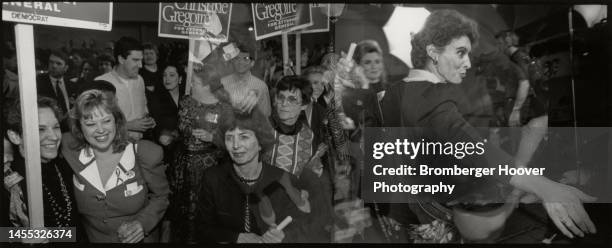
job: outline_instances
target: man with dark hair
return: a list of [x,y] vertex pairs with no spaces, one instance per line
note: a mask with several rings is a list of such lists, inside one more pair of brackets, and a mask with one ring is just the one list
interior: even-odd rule
[[232,105],[236,108],[244,112],[250,112],[255,106],[266,116],[270,116],[271,112],[269,93],[267,85],[260,79],[251,74],[251,69],[254,65],[255,61],[253,50],[243,45],[238,45],[239,54],[231,61],[235,72],[222,78],[221,79],[221,83],[230,95]]
[[[55,99],[58,103],[63,112],[67,112],[70,108],[71,103],[70,102],[69,97],[75,89],[73,84],[68,80],[64,78],[65,75],[69,67],[68,64],[69,58],[64,52],[57,50],[50,52],[48,64],[48,72],[44,74],[39,75],[36,80],[37,82],[37,92],[39,96],[46,96]],[[64,127],[62,127],[64,132]]]
[[143,133],[151,129],[155,126],[155,122],[152,118],[148,116],[147,102],[145,94],[145,86],[143,78],[138,74],[139,70],[142,66],[143,52],[143,48],[140,42],[130,37],[122,37],[115,43],[114,54],[117,64],[115,68],[110,72],[97,77],[95,80],[102,80],[110,82],[115,88],[119,107],[125,116],[127,121],[127,126],[129,131],[129,135],[132,141],[140,140],[143,136]]

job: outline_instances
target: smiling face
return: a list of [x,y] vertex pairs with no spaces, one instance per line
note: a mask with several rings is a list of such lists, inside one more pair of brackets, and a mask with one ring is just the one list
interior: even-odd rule
[[116,134],[116,125],[114,116],[99,106],[93,108],[88,115],[83,115],[90,118],[81,118],[80,123],[84,138],[89,145],[95,150],[101,151],[103,152],[108,150],[111,146]]
[[383,71],[383,59],[380,53],[376,52],[371,52],[364,55],[361,59],[360,64],[364,69],[364,73],[367,79],[373,82],[379,81]]
[[48,108],[40,108],[38,112],[39,124],[40,152],[41,162],[46,163],[57,157],[59,148],[61,141],[61,133],[60,126],[59,122],[52,109]]
[[300,89],[295,89],[292,91],[286,90],[280,91],[276,94],[275,101],[275,108],[277,112],[279,118],[283,124],[288,125],[293,125],[297,120],[302,110],[306,109],[307,105],[302,105],[303,101]]
[[231,130],[226,131],[225,136],[225,145],[228,152],[235,165],[239,166],[246,165],[252,162],[258,162],[259,158],[259,154],[261,147],[255,134],[252,130],[242,129],[238,127]]
[[119,60],[119,66],[121,67],[121,71],[129,78],[137,78],[139,74],[138,75],[139,70],[142,66],[143,54],[143,52],[139,50],[131,50],[129,56],[128,54],[127,58],[123,58],[122,56],[118,56]]
[[434,60],[437,55],[437,65],[433,66],[437,68],[435,73],[441,79],[453,83],[458,84],[462,82],[463,78],[465,78],[467,70],[471,67],[471,63],[469,55],[472,49],[470,39],[466,36],[461,36],[461,37],[453,39],[449,44],[445,46],[441,52],[434,51]]
[[181,80],[181,76],[179,75],[176,67],[172,66],[167,66],[163,74],[163,83],[165,88],[169,91],[173,90],[177,88]]

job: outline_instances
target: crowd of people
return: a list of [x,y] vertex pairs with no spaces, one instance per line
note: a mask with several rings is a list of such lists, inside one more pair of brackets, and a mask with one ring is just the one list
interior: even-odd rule
[[[82,242],[258,243],[301,242],[462,242],[494,240],[520,197],[530,196],[541,199],[553,223],[568,237],[580,236],[597,231],[581,204],[595,199],[575,188],[538,176],[499,177],[498,182],[512,189],[512,194],[497,196],[511,199],[501,206],[495,219],[482,221],[480,209],[492,209],[490,205],[438,203],[419,198],[415,204],[365,203],[360,199],[365,127],[431,127],[431,134],[449,141],[475,139],[481,135],[465,118],[457,103],[456,85],[461,84],[471,66],[470,53],[478,36],[477,23],[455,11],[438,9],[432,13],[412,41],[412,59],[414,67],[401,82],[388,82],[386,75],[382,50],[376,40],[359,41],[352,59],[343,54],[323,53],[324,47],[305,52],[302,75],[281,75],[285,68],[271,49],[256,56],[253,48],[238,43],[239,54],[226,65],[232,68],[229,74],[218,71],[218,65],[203,63],[194,70],[191,80],[187,81],[187,54],[185,50],[158,49],[155,45],[124,36],[115,43],[111,51],[86,59],[78,53],[68,54],[61,50],[49,52],[48,72],[37,76],[39,126],[45,226],[76,227],[78,240]],[[4,123],[5,175],[24,175],[23,145],[19,104],[8,101]],[[28,227],[25,180],[16,180],[6,187],[9,206],[5,220],[10,226]],[[488,156],[497,156],[512,165],[523,166],[529,163],[531,154],[513,156],[492,144],[487,144]],[[4,88],[5,98],[19,100],[16,88]],[[433,235],[419,235],[423,228],[408,229],[412,225],[428,227]],[[293,220],[285,228],[277,226],[289,216]],[[513,112],[509,123],[515,126],[520,118]]]

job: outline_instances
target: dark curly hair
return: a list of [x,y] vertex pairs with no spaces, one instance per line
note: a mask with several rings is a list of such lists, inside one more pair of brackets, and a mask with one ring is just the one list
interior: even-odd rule
[[226,118],[226,121],[219,123],[220,134],[224,138],[218,139],[217,147],[227,149],[224,142],[225,133],[238,128],[253,131],[259,143],[262,148],[261,153],[267,150],[274,145],[275,141],[274,136],[274,130],[268,118],[255,107],[250,113],[241,113],[234,109],[233,115]]
[[70,114],[70,120],[71,132],[76,141],[71,149],[79,150],[88,146],[88,144],[84,137],[80,122],[81,119],[88,119],[92,117],[92,113],[95,109],[99,108],[106,111],[107,113],[112,114],[115,120],[116,133],[112,143],[114,153],[122,152],[128,144],[128,140],[127,121],[123,113],[119,108],[116,97],[112,93],[94,89],[82,92],[76,100],[75,105]]
[[414,35],[410,45],[412,45],[411,58],[413,65],[415,69],[424,69],[429,57],[425,48],[432,43],[437,49],[442,49],[453,40],[462,36],[467,36],[472,44],[475,45],[479,38],[478,27],[474,21],[455,10],[444,9],[433,11],[427,18],[423,27],[418,33]]

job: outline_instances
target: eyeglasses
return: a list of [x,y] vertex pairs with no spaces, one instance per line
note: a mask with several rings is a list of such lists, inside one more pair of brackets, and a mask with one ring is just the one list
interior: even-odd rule
[[246,57],[235,57],[234,60],[239,61],[243,61],[247,62],[252,60],[252,57],[248,56],[244,56]]
[[285,97],[284,95],[280,95],[280,94],[276,96],[276,100],[278,104],[284,104],[284,102],[288,102],[291,105],[297,105],[301,104],[301,101],[297,98],[294,96]]

